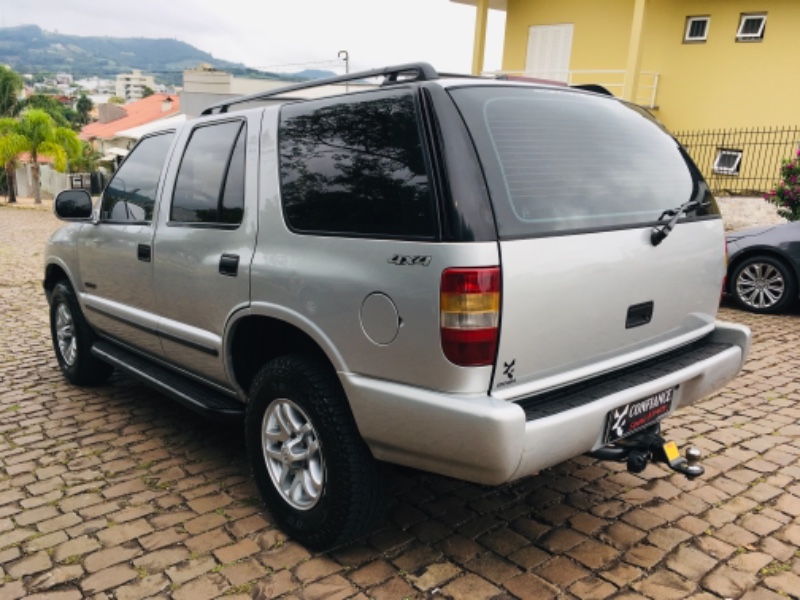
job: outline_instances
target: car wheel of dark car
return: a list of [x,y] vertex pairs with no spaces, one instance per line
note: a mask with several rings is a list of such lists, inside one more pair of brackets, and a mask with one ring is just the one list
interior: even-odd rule
[[264,366],[253,383],[246,418],[247,447],[255,480],[264,501],[285,532],[306,546],[322,549],[341,544],[369,530],[381,515],[384,506],[385,466],[375,460],[359,434],[340,384],[333,370],[322,362],[306,356],[290,355],[274,359]]
[[67,379],[74,385],[91,385],[105,382],[113,371],[113,367],[97,358],[91,354],[91,346],[94,339],[94,334],[84,318],[74,291],[68,282],[61,281],[54,287],[50,310],[50,321],[52,341],[59,367]]
[[755,255],[746,259],[735,268],[732,279],[731,290],[734,300],[741,308],[755,313],[770,314],[778,313],[787,309],[796,298],[796,284],[793,274],[781,261],[771,257],[760,255]]

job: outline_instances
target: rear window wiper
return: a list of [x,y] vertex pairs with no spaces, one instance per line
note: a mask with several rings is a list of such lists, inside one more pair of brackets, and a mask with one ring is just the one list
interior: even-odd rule
[[655,226],[651,231],[651,235],[650,239],[653,246],[657,246],[667,237],[674,227],[681,215],[686,212],[700,208],[707,207],[710,203],[706,200],[701,201],[691,200],[674,209],[668,209],[663,212],[657,220],[661,221],[666,217],[671,217],[669,221],[663,225]]

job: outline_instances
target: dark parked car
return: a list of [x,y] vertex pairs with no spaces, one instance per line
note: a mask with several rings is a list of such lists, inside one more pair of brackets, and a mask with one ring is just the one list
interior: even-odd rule
[[798,281],[800,281],[800,222],[779,225],[744,229],[727,234],[727,247],[729,258],[726,290],[733,298],[737,305],[746,310],[757,313],[775,313],[784,312],[798,301]]

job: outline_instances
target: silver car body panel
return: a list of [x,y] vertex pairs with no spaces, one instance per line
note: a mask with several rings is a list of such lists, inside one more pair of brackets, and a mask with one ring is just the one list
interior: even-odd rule
[[[258,240],[251,273],[255,313],[273,315],[268,306],[290,307],[298,314],[295,323],[307,323],[322,332],[338,352],[328,354],[337,370],[438,390],[459,393],[484,393],[489,389],[492,367],[465,368],[455,365],[446,359],[441,349],[439,299],[441,275],[444,268],[494,266],[500,264],[497,242],[449,244],[437,242],[416,242],[297,234],[289,230],[282,217],[276,151],[278,108],[267,108],[262,129],[260,178],[265,205],[260,212]],[[393,301],[399,316],[398,333],[391,343],[376,344],[363,329],[361,316],[363,303],[371,294],[382,294]],[[428,256],[426,264],[398,265],[389,261],[398,256]]]
[[137,254],[139,245],[152,246],[154,231],[152,224],[119,224],[102,222],[85,226],[76,240],[82,292],[81,297],[86,310],[85,315],[90,324],[107,335],[124,340],[141,350],[159,356],[163,354],[161,341],[157,334],[157,317],[153,284],[153,263],[139,260]]
[[529,422],[521,405],[488,395],[466,395],[444,394],[346,373],[339,373],[360,431],[376,458],[479,483],[495,485],[526,476],[602,446],[607,413],[615,408],[676,386],[673,409],[688,405],[725,385],[739,372],[749,349],[750,331],[745,327],[717,322],[710,339],[714,342],[732,344],[729,348],[711,358],[667,375],[598,399],[592,403]]
[[[187,123],[176,135],[176,146],[183,149],[196,128],[216,123],[245,120],[247,128],[245,171],[245,203],[242,223],[236,228],[219,228],[187,223],[171,223],[170,215],[173,192],[183,152],[175,153],[164,176],[164,184],[157,219],[158,234],[153,247],[155,295],[161,319],[159,329],[165,356],[169,361],[221,383],[227,383],[228,378],[222,349],[224,331],[232,313],[247,306],[250,301],[250,270],[258,229],[258,182],[260,111],[249,111],[230,116],[205,118]],[[238,267],[235,276],[223,274],[219,270],[223,255],[238,258]]]
[[[722,220],[714,219],[678,225],[661,245],[652,246],[649,227],[501,242],[503,284],[502,305],[502,326],[497,364],[515,364],[513,378],[498,369],[492,386],[500,396],[508,398],[552,388],[641,360],[705,335],[712,329],[724,277]],[[626,327],[626,317],[630,307],[649,302],[654,303],[650,322],[633,327]]]

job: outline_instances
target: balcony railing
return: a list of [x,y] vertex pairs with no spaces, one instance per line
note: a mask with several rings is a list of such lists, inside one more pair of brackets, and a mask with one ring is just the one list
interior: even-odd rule
[[[626,74],[626,70],[572,70],[566,71],[561,70],[549,72],[501,71],[484,72],[483,74],[489,76],[502,75],[509,75],[549,80],[574,85],[596,84],[604,87],[617,97],[621,96],[624,88]],[[657,72],[641,71],[635,97],[635,104],[649,108],[658,108],[657,96],[660,74]]]

